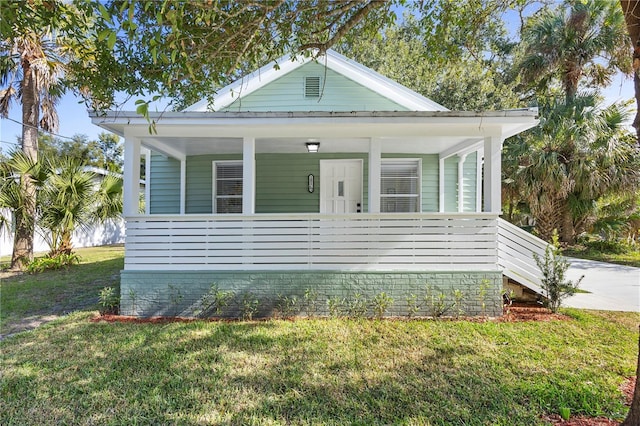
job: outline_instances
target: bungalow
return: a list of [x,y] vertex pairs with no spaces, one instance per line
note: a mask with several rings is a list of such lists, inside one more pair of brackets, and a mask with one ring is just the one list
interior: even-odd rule
[[[121,275],[121,313],[135,315],[195,315],[213,295],[211,290],[236,295],[227,315],[235,315],[251,300],[260,315],[270,315],[281,301],[300,301],[312,294],[319,313],[328,313],[328,305],[370,302],[383,293],[392,300],[386,314],[401,315],[413,310],[425,315],[436,300],[473,314],[501,315],[504,275],[536,290],[540,282],[530,253],[542,253],[545,243],[498,218],[501,212],[501,148],[504,140],[538,124],[537,112],[529,109],[456,113],[331,50],[318,59],[284,57],[218,91],[212,103],[204,100],[178,112],[151,114],[157,130],[151,135],[147,120],[134,112],[115,112],[91,116],[94,123],[125,138],[125,163],[124,214],[126,221],[125,265]],[[138,189],[141,155],[146,156],[148,199],[145,214],[138,214]]]

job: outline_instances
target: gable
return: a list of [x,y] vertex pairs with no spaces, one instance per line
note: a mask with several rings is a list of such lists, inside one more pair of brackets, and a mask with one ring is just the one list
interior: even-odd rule
[[392,100],[316,62],[307,63],[245,96],[241,93],[237,94],[236,100],[220,111],[284,112],[293,111],[407,111],[407,108]]
[[[330,50],[316,60],[309,57],[291,59],[288,55],[279,59],[217,91],[212,105],[205,99],[186,108],[183,112],[227,111],[240,112],[297,112],[320,111],[326,112],[377,111],[448,111],[445,107],[370,69],[333,51]],[[305,96],[305,76],[320,80],[311,82],[317,91],[319,82],[321,97]]]

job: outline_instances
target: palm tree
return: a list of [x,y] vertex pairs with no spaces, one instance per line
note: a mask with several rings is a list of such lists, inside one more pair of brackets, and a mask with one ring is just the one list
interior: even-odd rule
[[[11,102],[16,99],[22,103],[22,151],[25,157],[35,164],[38,160],[38,130],[56,131],[58,122],[55,106],[61,93],[61,81],[63,62],[60,48],[56,43],[49,27],[37,32],[24,28],[23,32],[16,36],[0,40],[1,50],[4,54],[0,59],[0,79],[3,89],[0,93],[0,115],[7,118]],[[36,190],[29,170],[19,176],[22,195],[23,207],[15,211],[15,238],[11,265],[11,269],[22,270],[33,258],[34,218],[36,214]]]
[[11,219],[22,217],[31,222],[30,226],[34,227],[36,216],[28,213],[27,210],[34,207],[27,198],[30,195],[24,192],[23,185],[27,179],[30,186],[37,190],[41,188],[48,176],[48,172],[41,162],[36,162],[21,151],[15,151],[6,159],[0,162],[0,214],[1,232],[12,232],[13,223],[16,223]]
[[51,249],[50,256],[54,256],[62,253],[70,254],[72,250],[72,237],[75,230],[85,230],[98,223],[103,223],[120,215],[122,210],[122,178],[115,175],[108,175],[101,179],[99,184],[97,174],[88,170],[80,160],[70,157],[64,157],[60,159],[51,159],[50,164],[50,173],[39,195],[38,209],[39,213],[39,225],[48,232],[45,238],[49,243]]
[[504,156],[506,177],[510,183],[507,187],[513,192],[517,189],[521,198],[526,202],[535,221],[535,229],[543,239],[550,239],[554,229],[558,229],[563,242],[573,244],[577,235],[588,229],[596,219],[597,200],[607,195],[635,190],[640,180],[640,159],[635,145],[623,125],[626,115],[622,107],[616,104],[600,109],[595,95],[577,97],[568,105],[563,102],[549,101],[543,105],[541,125],[524,135],[514,138],[506,143]]
[[[87,75],[95,75],[96,51],[95,47],[96,33],[99,29],[96,25],[96,2],[72,2],[57,0],[33,0],[27,1],[4,2],[0,10],[0,116],[7,117],[12,101],[19,101],[22,109],[22,151],[34,164],[38,159],[38,130],[55,131],[58,123],[55,107],[58,99],[68,89],[74,89],[87,100],[93,95],[87,87]],[[36,191],[27,172],[20,177],[25,206],[15,215],[15,235],[11,269],[23,269],[33,256],[34,218],[36,205]]]
[[565,0],[564,4],[556,10],[544,9],[536,16],[531,18],[523,30],[522,39],[524,50],[520,63],[520,72],[526,82],[535,83],[538,89],[547,89],[556,79],[560,82],[568,105],[577,96],[580,81],[585,81],[592,86],[605,86],[618,70],[626,74],[631,74],[631,62],[629,56],[630,45],[626,30],[624,16],[618,4],[609,0]]

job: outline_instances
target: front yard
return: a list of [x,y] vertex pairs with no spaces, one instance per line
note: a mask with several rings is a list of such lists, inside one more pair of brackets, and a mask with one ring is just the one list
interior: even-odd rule
[[620,386],[635,372],[640,314],[566,310],[569,320],[512,323],[430,320],[317,319],[292,321],[274,320],[259,322],[215,322],[113,323],[94,321],[97,292],[120,267],[121,255],[108,254],[96,262],[96,266],[2,280],[2,331],[35,312],[44,312],[46,304],[74,306],[76,311],[31,331],[19,333],[1,340],[0,425],[96,424],[409,424],[413,425],[446,424],[484,425],[545,424],[544,416],[570,409],[571,415],[604,416],[621,420],[627,412]]

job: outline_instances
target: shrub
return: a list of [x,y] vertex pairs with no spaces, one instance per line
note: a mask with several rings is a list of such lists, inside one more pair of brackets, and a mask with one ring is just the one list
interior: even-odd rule
[[542,258],[534,253],[533,257],[542,274],[542,288],[545,294],[545,306],[555,313],[560,307],[564,299],[575,294],[584,276],[574,282],[566,279],[565,274],[571,264],[560,254],[559,240],[557,231],[554,231],[552,238],[552,243],[547,246]]
[[202,296],[201,301],[202,310],[199,312],[199,316],[203,317],[207,317],[213,314],[220,315],[223,309],[227,307],[234,296],[234,291],[226,291],[220,290],[218,285],[214,283],[206,294]]
[[374,297],[372,304],[372,308],[374,313],[377,318],[382,318],[387,310],[393,303],[394,299],[392,298],[384,292],[381,292]]
[[117,315],[119,312],[119,308],[120,298],[118,293],[116,289],[112,287],[104,287],[99,294],[99,311],[100,315],[105,315],[110,314]]
[[28,264],[26,269],[27,273],[31,274],[43,272],[46,270],[56,270],[69,267],[74,264],[78,264],[80,260],[79,256],[75,253],[59,253],[53,256],[48,256],[37,258]]

